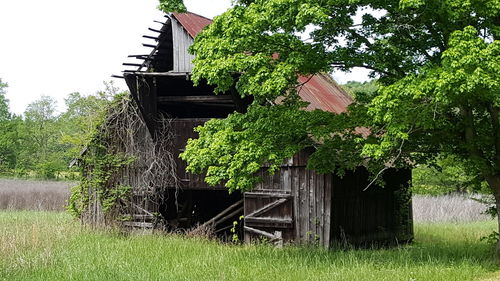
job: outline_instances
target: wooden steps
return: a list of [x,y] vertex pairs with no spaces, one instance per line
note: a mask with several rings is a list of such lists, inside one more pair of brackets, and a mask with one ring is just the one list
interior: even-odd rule
[[127,214],[123,216],[130,218],[130,220],[122,222],[122,226],[126,229],[133,230],[150,230],[152,231],[155,227],[157,218],[155,216],[147,214],[137,214],[129,215],[131,214]]

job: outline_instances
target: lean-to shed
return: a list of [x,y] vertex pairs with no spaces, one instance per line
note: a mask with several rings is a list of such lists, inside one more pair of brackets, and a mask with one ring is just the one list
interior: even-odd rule
[[[192,67],[193,56],[187,52],[195,37],[211,20],[192,13],[174,14],[165,15],[166,20],[158,27],[149,29],[153,35],[143,36],[152,42],[143,45],[151,50],[145,54],[129,56],[140,62],[123,64],[135,68],[124,72],[123,76],[137,104],[150,136],[154,136],[156,131],[162,129],[156,121],[160,115],[168,116],[174,136],[173,152],[176,165],[176,173],[179,180],[177,186],[165,186],[165,200],[156,204],[156,209],[147,212],[159,212],[168,229],[193,227],[198,224],[213,225],[217,234],[227,231],[239,216],[243,215],[243,233],[245,242],[262,236],[275,242],[314,243],[328,247],[337,241],[358,243],[409,241],[413,236],[410,190],[411,171],[407,170],[390,170],[383,175],[386,182],[385,188],[374,186],[363,192],[369,181],[366,169],[360,167],[341,178],[332,174],[320,174],[305,168],[310,151],[302,151],[284,163],[276,174],[270,175],[262,168],[263,182],[258,184],[252,192],[229,194],[223,186],[209,187],[203,180],[203,176],[190,174],[185,171],[186,163],[177,157],[183,150],[188,139],[198,137],[192,129],[211,118],[223,118],[232,112],[244,110],[249,102],[233,94],[213,95],[213,87],[204,84],[194,87],[189,78]],[[299,77],[300,82],[305,83],[299,93],[302,99],[310,103],[307,109],[318,109],[338,113],[343,112],[352,101],[350,96],[326,74],[318,74],[311,78]]]

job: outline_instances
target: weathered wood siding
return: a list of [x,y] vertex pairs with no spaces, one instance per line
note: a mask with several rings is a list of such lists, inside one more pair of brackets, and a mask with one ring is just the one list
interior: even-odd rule
[[194,40],[185,30],[179,23],[176,19],[172,19],[172,28],[173,50],[173,72],[191,72],[193,68],[192,62],[195,57],[188,52],[188,48],[193,44]]
[[411,176],[411,170],[388,170],[384,175],[385,187],[374,185],[365,190],[369,183],[369,174],[365,168],[360,167],[355,171],[347,172],[343,178],[333,176],[332,205],[332,239],[341,242],[347,242],[355,244],[368,244],[373,242],[388,243],[407,241],[413,239],[413,229],[411,209],[411,194],[409,190],[409,183]]
[[[282,231],[283,239],[287,241],[301,243],[312,243],[328,247],[330,242],[331,180],[331,175],[321,175],[305,168],[309,153],[301,152],[282,165],[280,171],[271,176],[264,167],[260,171],[263,181],[256,186],[254,193],[262,193],[262,197],[252,196],[245,196],[245,216],[277,199],[272,194],[279,194],[278,197],[287,195],[291,198],[290,202],[267,212],[262,216],[271,218],[292,219],[292,229],[287,229],[277,223],[272,227],[261,226],[266,231]],[[204,177],[186,172],[186,162],[177,157],[185,148],[188,139],[199,137],[193,129],[209,119],[174,119],[171,124],[175,135],[175,156],[177,160],[177,173],[181,181],[182,189],[217,189],[224,188],[223,186],[211,187],[204,182]]]
[[[244,195],[244,215],[246,216],[282,198],[290,198],[286,201],[250,220],[247,226],[272,234],[278,231],[285,242],[312,244],[329,247],[332,241],[346,241],[357,244],[376,242],[407,241],[413,238],[413,227],[411,217],[411,199],[408,191],[411,174],[409,170],[389,170],[384,177],[387,182],[386,187],[372,186],[366,191],[362,191],[369,183],[367,172],[363,167],[348,173],[342,178],[329,174],[319,174],[306,168],[307,161],[310,153],[303,151],[284,163],[276,174],[270,175],[265,166],[259,172],[263,180],[253,191]],[[222,185],[215,187],[208,186],[204,181],[204,177],[186,172],[186,163],[177,157],[185,148],[188,139],[198,137],[194,129],[209,119],[173,119],[172,124],[176,137],[175,146],[178,175],[183,189],[225,189]],[[245,241],[257,238],[258,234],[245,232]]]
[[[292,198],[293,228],[290,232],[285,231],[283,234],[283,239],[290,242],[299,243],[316,244],[327,248],[330,244],[331,198],[331,175],[322,175],[306,168],[308,153],[302,152],[296,155],[281,167],[280,171],[273,175],[271,175],[263,168],[260,173],[264,181],[256,185],[255,192],[291,194]],[[264,203],[255,203],[245,199],[245,214],[251,213],[250,212]],[[273,228],[267,228],[268,231],[273,231]]]
[[[139,155],[132,164],[124,167],[113,173],[108,180],[108,186],[104,187],[93,186],[88,188],[88,193],[90,197],[88,208],[82,213],[82,222],[93,226],[114,225],[121,223],[124,217],[143,217],[148,214],[158,213],[159,209],[159,197],[161,196],[155,189],[145,182],[143,175],[148,168],[149,159]],[[127,186],[131,187],[131,194],[126,198],[121,199],[113,209],[104,212],[101,201],[100,194],[105,188],[114,188],[118,186]],[[151,149],[153,141],[152,137],[143,121],[131,137],[136,143],[140,143],[140,146],[146,150]],[[127,146],[121,139],[114,139],[114,143],[110,147],[110,153],[132,153]],[[83,172],[85,176],[90,178],[94,176],[94,167],[91,165],[86,165]],[[94,153],[94,151],[90,150],[85,153]]]
[[183,160],[179,158],[179,154],[183,152],[185,149],[188,139],[192,138],[194,139],[198,137],[198,133],[193,130],[198,126],[202,125],[210,119],[172,119],[172,128],[175,135],[174,146],[174,158],[176,159],[177,175],[180,181],[181,188],[196,189],[219,189],[225,187],[221,186],[211,187],[204,180],[204,176],[190,173],[189,174],[186,170],[187,163]]

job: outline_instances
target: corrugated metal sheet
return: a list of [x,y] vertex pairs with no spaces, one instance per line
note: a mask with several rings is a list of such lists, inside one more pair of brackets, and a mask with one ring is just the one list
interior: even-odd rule
[[202,31],[201,30],[212,22],[212,20],[197,14],[189,12],[185,13],[172,13],[173,17],[182,25],[192,38],[195,38],[198,33]]
[[[299,94],[303,100],[309,102],[308,110],[320,109],[326,111],[337,113],[345,112],[348,105],[352,103],[352,98],[327,74],[315,74],[317,75],[306,77],[302,76],[297,80],[303,84],[299,89]],[[196,14],[188,12],[189,13],[172,13],[173,16],[193,38],[205,27],[212,22],[211,20]]]
[[298,78],[300,84],[305,83],[303,86],[299,87],[299,94],[303,100],[309,102],[308,110],[320,109],[326,111],[337,113],[341,113],[346,111],[347,107],[354,101],[328,74],[317,74],[311,77],[306,77],[302,76]]

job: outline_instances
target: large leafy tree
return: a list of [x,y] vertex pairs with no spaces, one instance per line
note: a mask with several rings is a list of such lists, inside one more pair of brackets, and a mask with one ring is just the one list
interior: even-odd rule
[[6,95],[6,91],[8,87],[8,84],[1,81],[3,80],[0,77],[0,121],[4,121],[10,119],[10,117],[9,106],[8,101],[5,95]]
[[19,122],[18,118],[14,116],[10,113],[8,100],[5,95],[6,95],[8,84],[3,82],[0,78],[0,173],[4,173],[8,170],[14,168],[16,163],[18,146],[18,133],[17,129]]
[[113,97],[121,92],[118,88],[114,86],[113,82],[104,82],[105,89],[94,94],[90,95],[83,95],[77,92],[69,94],[65,101],[67,110],[59,116],[60,127],[62,131],[62,135],[61,142],[68,146],[65,152],[68,162],[79,156],[81,151],[94,135],[96,130],[99,126]]
[[57,177],[58,173],[66,169],[67,165],[62,159],[61,154],[64,150],[64,146],[60,143],[61,132],[58,120],[57,108],[57,104],[56,100],[48,96],[42,96],[41,98],[29,104],[24,113],[24,119],[19,129],[19,139],[22,149],[20,149],[17,166],[21,170],[29,170],[36,171],[38,175],[47,178],[53,178]]
[[[216,86],[219,93],[235,87],[240,95],[255,97],[246,114],[236,113],[223,120],[214,120],[199,128],[200,138],[190,142],[182,157],[187,160],[191,171],[207,173],[207,180],[212,184],[226,179],[230,189],[249,189],[256,180],[254,174],[264,162],[270,163],[272,171],[287,157],[307,146],[316,147],[308,166],[323,172],[338,171],[356,166],[363,160],[377,176],[388,167],[432,162],[438,154],[442,156],[448,154],[460,160],[490,185],[500,211],[500,71],[500,0],[237,0],[229,10],[220,16],[197,38],[191,49],[196,55],[193,79],[196,83],[203,79]],[[348,71],[355,67],[361,67],[371,70],[371,76],[378,78],[380,87],[375,95],[359,95],[347,114],[337,115],[318,111],[306,112],[297,96],[297,76],[337,70]],[[161,0],[161,7],[183,11],[182,1]],[[370,128],[371,136],[360,137],[356,128]],[[284,97],[278,105],[275,101],[280,96]]]

